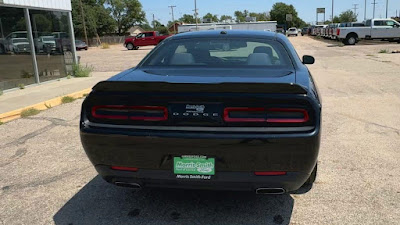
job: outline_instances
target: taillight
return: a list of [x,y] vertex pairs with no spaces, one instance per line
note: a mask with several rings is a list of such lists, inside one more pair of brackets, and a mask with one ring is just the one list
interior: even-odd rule
[[340,34],[340,29],[338,27],[337,32],[337,36],[341,35]]
[[309,115],[307,110],[298,108],[250,108],[244,107],[238,108],[231,107],[224,109],[224,122],[259,122],[264,123],[262,122],[275,123],[304,123],[309,121]]
[[271,108],[267,111],[268,115],[267,122],[274,123],[304,123],[308,121],[309,119],[309,115],[307,111],[308,110],[303,109],[293,108]]
[[168,108],[161,106],[131,106],[109,105],[102,106],[96,106],[92,107],[92,115],[94,118],[101,119],[128,120],[145,121],[164,121],[168,119]]
[[270,176],[285,175],[287,174],[287,172],[281,171],[258,171],[253,173],[257,176]]
[[240,108],[236,107],[231,107],[229,108],[225,108],[224,111],[224,120],[227,122],[264,122],[266,121],[266,117],[265,108],[254,108],[242,107]]

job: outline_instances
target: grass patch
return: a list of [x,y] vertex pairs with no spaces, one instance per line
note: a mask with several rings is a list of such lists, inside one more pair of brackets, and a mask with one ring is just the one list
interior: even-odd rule
[[62,104],[70,103],[76,100],[76,99],[70,96],[64,96],[61,100]]
[[107,43],[102,43],[101,45],[101,49],[109,49],[110,47],[111,46]]
[[381,53],[388,53],[388,50],[386,49],[382,49],[378,52]]
[[0,96],[3,95],[3,90],[0,89]]
[[0,120],[0,125],[3,125],[5,123],[1,121]]
[[79,64],[75,64],[74,66],[73,64],[73,75],[76,77],[89,77],[91,73],[93,70],[93,68],[88,66],[83,66]]
[[20,89],[25,89],[25,85],[21,83],[22,84],[18,84],[17,87]]
[[28,108],[30,109],[23,110],[21,113],[21,117],[24,118],[31,116],[32,116],[36,115],[40,113],[40,110],[33,108]]
[[44,104],[47,109],[51,109],[53,107],[49,104],[48,106],[47,103],[46,103]]

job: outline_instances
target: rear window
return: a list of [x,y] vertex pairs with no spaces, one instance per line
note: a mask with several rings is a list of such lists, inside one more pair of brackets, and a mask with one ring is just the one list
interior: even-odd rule
[[224,39],[220,38],[210,39],[201,38],[197,39],[189,39],[173,40],[166,42],[152,53],[142,64],[142,66],[149,67],[189,66],[206,67],[252,67],[256,66],[267,67],[288,67],[292,68],[290,58],[284,47],[279,42],[271,40],[253,39],[247,39],[243,38],[239,39]]

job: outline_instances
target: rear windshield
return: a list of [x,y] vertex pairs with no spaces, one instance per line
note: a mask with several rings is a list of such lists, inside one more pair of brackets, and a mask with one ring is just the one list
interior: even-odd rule
[[172,40],[166,42],[152,53],[147,59],[145,59],[141,66],[146,67],[168,67],[172,66],[201,67],[262,67],[293,68],[290,59],[284,47],[279,42],[271,40],[255,39],[247,39],[243,38],[239,39],[225,39],[219,38],[211,39],[200,38],[198,39],[190,39]]

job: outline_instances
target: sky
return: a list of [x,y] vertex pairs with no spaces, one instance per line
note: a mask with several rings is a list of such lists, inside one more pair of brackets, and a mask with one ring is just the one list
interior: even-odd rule
[[[249,0],[197,0],[197,6],[200,18],[209,12],[218,16],[225,15],[229,15],[233,16],[234,11],[238,10],[242,11],[246,9],[251,12],[261,12],[270,11],[274,3],[281,2],[294,5],[298,13],[299,17],[308,23],[315,23],[316,19],[316,8],[326,8],[326,20],[331,19],[332,9],[332,0]],[[167,7],[171,5],[177,6],[174,9],[175,20],[179,18],[184,14],[194,14],[194,0],[140,0],[143,6],[143,10],[146,12],[147,20],[151,22],[154,14],[156,20],[157,20],[164,24],[172,20],[171,9]],[[357,4],[358,21],[363,21],[364,19],[365,0],[334,0],[334,15],[337,16],[342,12],[354,8],[353,4]],[[376,0],[375,18],[384,18],[386,15],[386,0]],[[388,16],[391,17],[396,15],[396,9],[400,14],[400,0],[389,0],[389,5]],[[373,5],[371,4],[374,0],[367,0],[367,18],[372,18],[373,10]],[[320,23],[323,19],[323,14],[319,14],[319,19]]]

